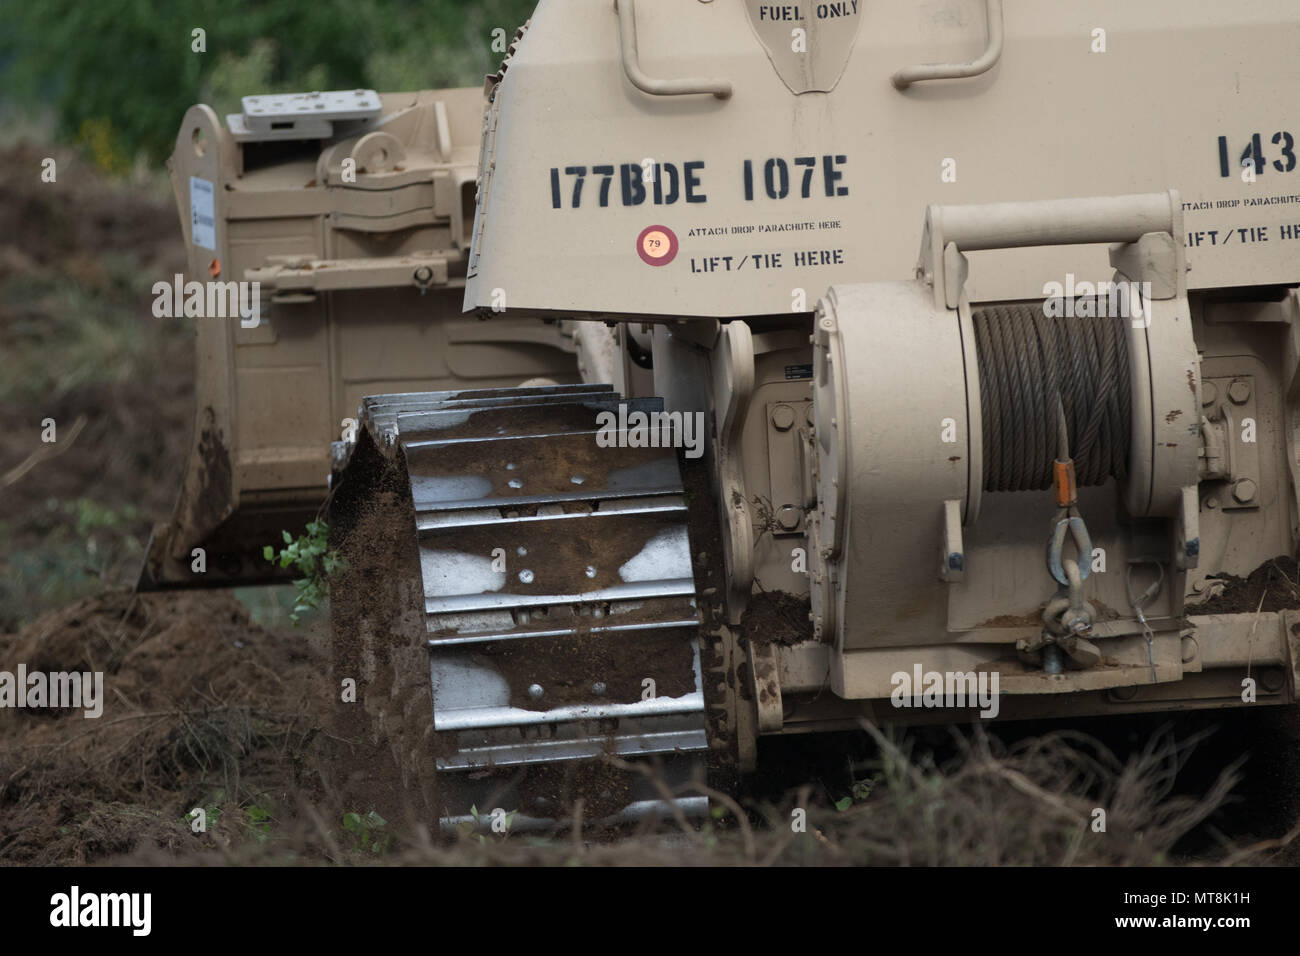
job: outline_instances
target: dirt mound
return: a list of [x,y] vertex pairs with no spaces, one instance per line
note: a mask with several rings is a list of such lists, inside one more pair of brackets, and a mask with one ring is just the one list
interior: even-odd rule
[[1202,604],[1189,606],[1189,613],[1202,614],[1254,613],[1258,610],[1273,612],[1300,607],[1300,569],[1295,558],[1283,554],[1265,562],[1244,578],[1228,574],[1207,575],[1207,583],[1218,581],[1223,583],[1221,588]]
[[[152,848],[195,852],[208,842],[253,836],[300,787],[312,785],[300,772],[302,757],[316,731],[323,693],[324,653],[319,641],[304,633],[277,634],[257,626],[230,592],[137,595],[111,591],[43,616],[19,634],[0,639],[0,669],[14,673],[22,662],[29,671],[99,671],[103,673],[103,714],[87,720],[80,709],[0,709],[0,860],[10,863],[81,863]],[[183,817],[195,807],[205,808],[211,824],[224,815],[228,824],[194,835]]]

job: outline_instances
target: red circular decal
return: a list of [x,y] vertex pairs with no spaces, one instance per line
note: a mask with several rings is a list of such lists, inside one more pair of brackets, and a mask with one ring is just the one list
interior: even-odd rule
[[653,225],[642,230],[637,239],[636,246],[639,256],[647,263],[653,266],[664,266],[674,260],[678,250],[678,239],[672,230],[662,225]]

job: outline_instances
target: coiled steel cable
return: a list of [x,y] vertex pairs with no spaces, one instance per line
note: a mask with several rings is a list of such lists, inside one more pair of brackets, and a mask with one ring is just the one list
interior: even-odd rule
[[[1043,490],[1053,486],[1053,460],[1062,454],[1058,417],[1063,409],[1078,486],[1098,485],[1113,477],[1120,481],[1127,476],[1131,425],[1131,391],[1124,317],[1078,316],[1080,300],[1075,300],[1075,316],[1048,317],[1040,305],[985,306],[972,311],[980,380],[985,491]],[[1094,300],[1094,313],[1107,302]]]

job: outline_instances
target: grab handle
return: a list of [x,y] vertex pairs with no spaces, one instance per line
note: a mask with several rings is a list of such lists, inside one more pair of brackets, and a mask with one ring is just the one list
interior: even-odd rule
[[635,0],[615,0],[615,9],[619,19],[620,44],[623,69],[628,79],[636,88],[650,95],[669,96],[708,93],[720,99],[728,99],[734,90],[730,81],[719,79],[697,78],[664,79],[649,77],[639,65],[635,17]]
[[913,82],[941,79],[967,78],[983,74],[993,67],[1001,57],[1003,43],[1003,13],[1001,0],[986,0],[987,46],[983,54],[977,59],[968,63],[952,64],[922,64],[902,68],[892,76],[891,81],[896,89],[905,91]]

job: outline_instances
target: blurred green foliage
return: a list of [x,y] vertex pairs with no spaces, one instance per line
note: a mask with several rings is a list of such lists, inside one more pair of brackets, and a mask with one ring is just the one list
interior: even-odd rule
[[[0,4],[0,89],[21,105],[53,107],[61,135],[82,145],[106,172],[124,172],[138,154],[155,164],[169,155],[185,109],[197,102],[208,102],[221,115],[239,111],[239,97],[255,93],[361,88],[389,91],[479,84],[504,56],[493,48],[493,33],[500,28],[507,40],[531,13],[536,0],[267,0],[238,4],[213,0],[96,0],[40,0]],[[203,29],[205,52],[195,52],[194,30]]]
[[[146,357],[156,343],[140,335],[139,303],[149,301],[150,276],[142,270],[138,257],[112,250],[106,251],[86,276],[78,277],[48,270],[15,273],[0,284],[0,316],[5,316],[5,327],[0,338],[0,403],[35,403],[99,382],[122,382],[146,373]],[[47,229],[61,228],[55,213],[44,223]]]
[[0,520],[0,542],[5,542],[4,573],[0,575],[0,634],[7,629],[15,631],[45,611],[122,583],[124,576],[137,570],[143,558],[143,543],[131,530],[138,524],[138,512],[133,504],[117,506],[86,498],[61,501],[51,497],[32,509],[22,522],[27,541],[39,541],[38,545],[18,542],[11,523]]

